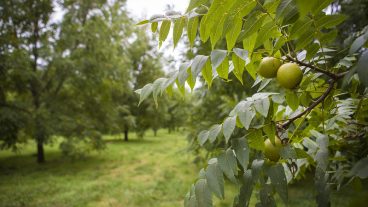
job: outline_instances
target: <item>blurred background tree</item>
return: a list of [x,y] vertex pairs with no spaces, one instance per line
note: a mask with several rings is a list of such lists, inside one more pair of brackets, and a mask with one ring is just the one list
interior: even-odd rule
[[[117,134],[124,133],[124,140],[128,140],[129,131],[136,131],[141,138],[148,129],[157,130],[167,125],[164,114],[169,110],[166,106],[168,101],[161,102],[158,108],[153,102],[144,103],[143,107],[137,107],[138,99],[134,91],[148,82],[156,79],[164,74],[162,62],[164,58],[162,53],[155,52],[152,37],[145,34],[144,29],[135,27],[125,8],[125,0],[109,1],[105,0],[91,1],[67,0],[63,1],[41,0],[25,0],[23,1],[1,1],[0,6],[1,10],[0,19],[1,26],[0,39],[0,148],[17,150],[17,145],[31,139],[36,140],[37,150],[37,160],[41,163],[45,161],[44,145],[52,143],[55,137],[62,137],[60,148],[67,155],[79,156],[88,151],[104,148],[102,134]],[[56,7],[64,13],[61,22],[54,21],[53,17]],[[171,120],[176,115],[170,114]]]

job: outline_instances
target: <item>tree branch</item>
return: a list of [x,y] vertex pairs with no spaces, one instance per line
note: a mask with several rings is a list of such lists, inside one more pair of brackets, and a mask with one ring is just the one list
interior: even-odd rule
[[280,125],[278,126],[280,127],[284,129],[285,129],[290,126],[291,123],[297,119],[300,118],[307,113],[308,113],[311,111],[326,99],[329,94],[330,94],[333,89],[336,82],[336,80],[335,79],[331,79],[329,82],[329,86],[327,90],[312,104],[305,110],[292,118],[287,120],[287,121]]
[[[342,76],[346,74],[344,73],[339,74],[335,74],[325,70],[319,68],[313,65],[306,63],[305,63],[294,58],[289,55],[286,55],[286,56],[288,60],[296,63],[302,66],[308,67],[309,68],[313,70],[324,74],[335,80],[336,80],[342,77]],[[342,75],[340,74],[344,74]]]
[[[313,70],[324,74],[330,78],[328,82],[329,82],[329,86],[327,90],[312,104],[305,110],[297,115],[281,124],[279,124],[276,126],[280,129],[285,129],[289,127],[291,123],[305,115],[310,112],[321,103],[326,99],[333,89],[336,82],[340,79],[344,77],[349,71],[342,72],[337,74],[324,70],[315,66],[298,60],[289,55],[286,55],[287,59],[292,62],[294,62],[302,66],[308,67],[309,68]],[[284,121],[280,121],[278,122],[282,122]]]

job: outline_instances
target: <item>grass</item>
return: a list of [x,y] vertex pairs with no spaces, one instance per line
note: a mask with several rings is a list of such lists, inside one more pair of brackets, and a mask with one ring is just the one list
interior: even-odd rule
[[132,133],[132,140],[128,143],[118,140],[108,140],[107,149],[100,153],[95,153],[82,160],[71,160],[62,156],[56,146],[46,148],[47,163],[42,165],[35,164],[35,160],[33,146],[26,146],[21,154],[15,155],[10,152],[0,152],[0,206],[123,206],[160,206],[164,207],[181,206],[184,195],[195,178],[199,169],[191,162],[192,158],[186,151],[186,143],[185,136],[180,134],[170,135],[160,132],[158,138],[150,134],[143,140],[139,142]]
[[[47,163],[41,165],[35,164],[34,145],[28,144],[18,155],[8,151],[0,151],[0,206],[8,207],[13,206],[43,206],[63,207],[68,206],[96,206],[103,207],[107,206],[126,207],[167,207],[182,206],[184,196],[192,183],[196,178],[200,168],[192,163],[193,157],[185,151],[187,143],[184,134],[166,134],[161,130],[156,138],[149,132],[144,140],[138,141],[132,133],[130,142],[125,142],[113,137],[107,137],[107,149],[100,153],[94,153],[82,160],[72,160],[61,155],[57,146],[47,146],[46,151]],[[313,184],[309,183],[300,183],[290,187],[290,206],[315,206]],[[216,206],[226,207],[231,205],[236,188],[232,186],[226,186],[226,201],[216,200]],[[344,192],[333,196],[333,206],[346,206],[349,198],[353,194]],[[251,206],[255,205],[256,201],[255,194],[253,194]]]

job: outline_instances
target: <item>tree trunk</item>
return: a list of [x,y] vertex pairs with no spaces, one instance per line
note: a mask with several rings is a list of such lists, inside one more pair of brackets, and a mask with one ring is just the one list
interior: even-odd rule
[[157,135],[157,130],[156,129],[152,130],[154,131],[154,137],[158,136]]
[[128,139],[128,129],[125,129],[124,132],[124,141],[126,141],[127,143]]
[[171,128],[169,126],[168,130],[168,134],[171,134]]
[[43,142],[42,140],[37,140],[37,162],[40,163],[44,163],[45,161],[44,151]]
[[[40,163],[45,163],[44,146],[45,134],[43,128],[42,122],[39,119],[38,115],[36,115],[35,122],[35,132],[34,137],[37,143],[37,162]],[[32,68],[34,73],[36,74],[37,72],[37,64],[39,56],[38,46],[38,42],[40,38],[39,35],[39,17],[36,13],[36,18],[34,19],[33,26],[34,26],[33,31],[33,40],[32,44],[33,44],[32,52],[33,56],[33,61]],[[35,108],[36,114],[39,109],[41,104],[40,103],[40,84],[36,78],[32,78],[30,84],[30,88],[33,99],[33,103]]]

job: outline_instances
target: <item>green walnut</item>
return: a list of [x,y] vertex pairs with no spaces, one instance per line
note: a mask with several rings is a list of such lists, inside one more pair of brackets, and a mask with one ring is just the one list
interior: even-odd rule
[[280,60],[273,57],[266,57],[261,60],[258,70],[258,74],[265,78],[274,78],[277,76],[277,72],[282,63],[281,62]]
[[272,161],[277,162],[280,158],[280,151],[282,147],[282,144],[280,139],[276,137],[275,138],[275,144],[271,144],[273,143],[269,140],[271,139],[266,139],[264,143],[265,145],[265,151],[264,153],[265,157]]
[[300,83],[303,77],[303,73],[299,66],[297,64],[293,63],[287,63],[285,64],[284,64],[278,69],[277,74],[277,80],[280,85],[285,88],[290,89],[296,88]]

